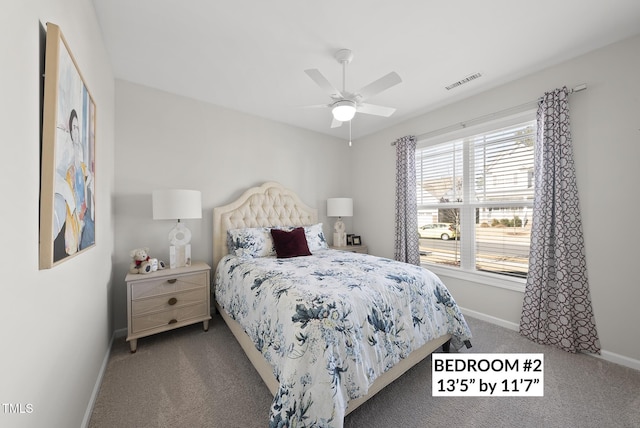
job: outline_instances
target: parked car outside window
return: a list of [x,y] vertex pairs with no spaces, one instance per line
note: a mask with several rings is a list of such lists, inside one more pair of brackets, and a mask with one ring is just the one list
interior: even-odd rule
[[458,239],[460,234],[456,229],[454,225],[450,223],[434,223],[432,224],[427,224],[419,227],[418,231],[420,238],[432,238],[445,240],[454,239]]

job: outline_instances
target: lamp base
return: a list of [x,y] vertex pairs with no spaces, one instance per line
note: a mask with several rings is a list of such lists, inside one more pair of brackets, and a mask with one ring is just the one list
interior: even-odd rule
[[191,266],[191,247],[189,243],[185,245],[174,245],[170,246],[170,269],[175,269],[175,268]]
[[346,234],[347,233],[341,232],[337,232],[333,234],[333,244],[334,246],[343,247],[347,245]]
[[168,237],[170,245],[170,268],[172,269],[182,267],[191,266],[191,245],[190,247],[191,234],[190,230],[182,223],[178,220],[175,226],[169,233]]
[[345,225],[340,216],[334,225],[334,229],[333,240],[334,246],[346,246],[346,240]]
[[170,244],[176,246],[183,246],[189,244],[192,235],[190,230],[182,223],[178,220],[174,228],[169,231],[168,239]]

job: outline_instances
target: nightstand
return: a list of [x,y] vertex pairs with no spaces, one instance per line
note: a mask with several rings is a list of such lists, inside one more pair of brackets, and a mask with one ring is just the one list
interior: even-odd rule
[[331,249],[350,252],[368,254],[368,250],[367,246],[363,245],[350,245],[346,246],[330,246]]
[[203,330],[208,331],[210,317],[210,266],[200,262],[187,267],[159,270],[149,274],[127,274],[125,279],[127,286],[128,332],[127,339],[132,353],[137,350],[137,339],[147,336],[203,321]]

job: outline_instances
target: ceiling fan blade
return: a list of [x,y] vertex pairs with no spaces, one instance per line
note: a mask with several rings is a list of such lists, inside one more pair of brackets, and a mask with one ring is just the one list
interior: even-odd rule
[[304,70],[307,75],[319,86],[333,98],[343,98],[342,93],[338,90],[321,74],[319,70],[315,69],[307,69],[309,70]]
[[389,117],[397,110],[394,108],[369,104],[364,103],[357,106],[357,112],[362,113],[380,116]]
[[402,82],[400,76],[396,72],[392,72],[388,74],[364,87],[360,91],[356,92],[361,96],[363,100],[373,96],[393,86]]
[[342,126],[342,122],[332,117],[331,128],[336,128]]

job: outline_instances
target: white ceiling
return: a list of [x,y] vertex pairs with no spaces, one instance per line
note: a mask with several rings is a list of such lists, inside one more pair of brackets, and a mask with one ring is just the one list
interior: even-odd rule
[[[640,32],[640,0],[489,0],[482,2],[471,0],[444,1],[422,0],[381,1],[377,0],[93,0],[116,77],[243,112],[346,139],[348,135],[348,125],[332,130],[330,109],[304,109],[300,106],[327,103],[331,100],[302,70],[316,67],[337,89],[342,89],[342,67],[333,57],[337,49],[350,48],[355,56],[347,71],[347,90],[354,91],[394,70],[404,81],[372,98],[366,102],[398,108],[390,118],[358,114],[352,123],[354,140],[433,109],[536,71]],[[449,91],[444,87],[478,71],[483,74],[481,78]]]

